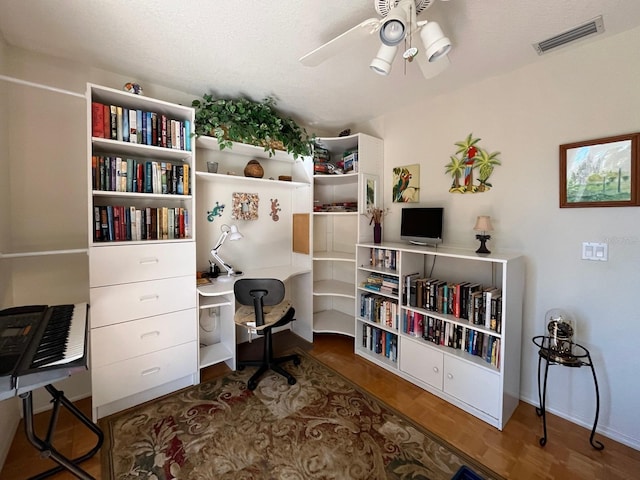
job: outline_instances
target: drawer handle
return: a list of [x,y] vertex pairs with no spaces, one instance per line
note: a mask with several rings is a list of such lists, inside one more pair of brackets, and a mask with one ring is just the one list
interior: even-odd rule
[[148,258],[144,258],[140,259],[139,263],[142,264],[154,264],[159,263],[159,259],[156,257],[146,257]]
[[146,376],[154,374],[159,372],[160,371],[160,367],[155,367],[141,372],[141,376]]
[[449,379],[453,379],[453,376],[450,372],[448,375],[447,373],[447,378]]
[[145,295],[140,297],[139,300],[141,302],[158,300],[159,299],[159,295],[155,294],[150,294],[152,295]]
[[148,337],[155,336],[159,336],[161,332],[157,331],[150,331],[152,332],[147,332],[141,335],[140,336],[141,339],[144,339]]
[[436,373],[440,372],[439,371],[438,367],[433,367],[433,371]]

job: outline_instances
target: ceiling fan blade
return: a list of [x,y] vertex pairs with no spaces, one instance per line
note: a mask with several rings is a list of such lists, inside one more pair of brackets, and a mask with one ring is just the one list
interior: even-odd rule
[[342,51],[351,47],[357,42],[377,31],[381,24],[381,19],[371,18],[364,21],[300,58],[299,61],[306,66],[316,66]]
[[433,78],[443,72],[450,65],[450,61],[448,55],[441,57],[438,61],[434,62],[430,62],[428,61],[424,52],[420,52],[415,59],[419,66],[422,72],[423,76],[427,79]]

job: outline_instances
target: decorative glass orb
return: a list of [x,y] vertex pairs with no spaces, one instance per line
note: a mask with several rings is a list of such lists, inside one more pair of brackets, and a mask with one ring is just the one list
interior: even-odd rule
[[549,349],[560,356],[568,356],[573,355],[573,346],[574,342],[573,338],[575,334],[575,322],[569,313],[561,309],[552,309],[547,312],[545,316],[546,334],[549,338]]

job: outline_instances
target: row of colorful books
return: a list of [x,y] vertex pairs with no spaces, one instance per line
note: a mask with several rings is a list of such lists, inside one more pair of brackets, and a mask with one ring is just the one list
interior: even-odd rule
[[160,147],[191,151],[191,122],[187,120],[180,120],[172,119],[163,114],[135,109],[130,109],[121,106],[104,104],[97,102],[92,102],[92,136],[125,142],[156,146]]
[[128,192],[164,194],[189,195],[191,190],[190,177],[190,168],[188,164],[173,164],[169,162],[144,161],[114,156],[92,156],[92,190],[103,191]]
[[360,317],[374,323],[381,324],[394,329],[398,329],[399,319],[399,310],[397,301],[391,300],[387,298],[371,294],[360,294]]
[[397,270],[397,260],[398,252],[394,250],[385,249],[381,248],[370,248],[370,265],[376,268],[383,268],[393,270]]
[[481,332],[468,327],[443,320],[412,311],[404,311],[402,319],[402,332],[408,335],[420,338],[436,344],[464,351],[472,355],[480,357],[488,363],[499,368],[500,364],[500,338],[485,332]]
[[403,304],[427,310],[454,316],[461,319],[467,320],[476,325],[482,325],[497,332],[501,332],[502,306],[502,290],[494,286],[484,286],[480,283],[468,282],[449,282],[435,278],[421,278],[419,273],[404,276],[403,287]]
[[363,323],[362,336],[362,347],[369,351],[385,357],[393,362],[397,362],[397,335]]
[[94,241],[99,242],[126,241],[182,239],[190,237],[189,218],[190,213],[187,209],[180,207],[155,207],[137,208],[133,206],[109,206],[94,206]]
[[368,275],[365,281],[361,283],[361,287],[365,289],[388,294],[389,295],[397,295],[399,291],[399,278],[395,276],[376,273],[377,272],[373,272]]

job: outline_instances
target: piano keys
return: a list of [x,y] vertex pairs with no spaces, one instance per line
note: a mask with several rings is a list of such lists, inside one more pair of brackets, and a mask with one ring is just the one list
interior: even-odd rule
[[86,369],[87,323],[88,304],[84,303],[76,304],[50,306],[38,305],[11,308],[0,311],[0,399],[35,389],[62,379],[78,371]]

